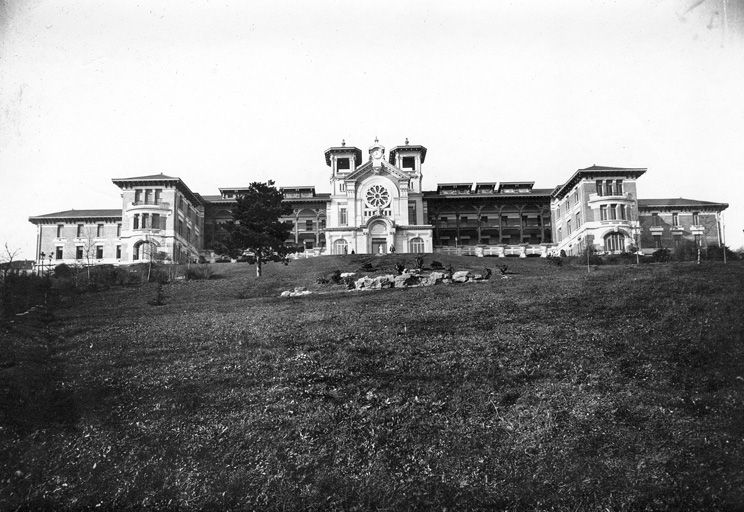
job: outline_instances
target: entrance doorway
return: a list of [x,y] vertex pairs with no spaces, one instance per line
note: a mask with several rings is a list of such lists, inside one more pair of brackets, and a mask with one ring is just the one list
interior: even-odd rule
[[387,254],[387,244],[385,238],[372,238],[372,254]]

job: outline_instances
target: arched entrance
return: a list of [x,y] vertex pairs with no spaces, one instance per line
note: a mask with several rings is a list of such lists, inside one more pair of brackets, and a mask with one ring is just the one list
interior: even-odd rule
[[369,233],[371,244],[370,250],[372,254],[384,254],[388,252],[387,235],[388,230],[385,222],[380,220],[381,221],[375,221],[370,224]]

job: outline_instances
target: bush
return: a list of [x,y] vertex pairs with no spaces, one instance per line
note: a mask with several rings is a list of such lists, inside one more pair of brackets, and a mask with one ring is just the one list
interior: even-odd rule
[[424,257],[421,255],[419,255],[415,257],[415,265],[418,270],[420,270],[423,268],[424,262]]
[[361,271],[370,272],[374,271],[374,268],[371,262],[366,262],[362,265],[361,270]]
[[62,263],[55,266],[54,271],[54,277],[57,278],[63,279],[67,278],[71,278],[73,273],[70,267],[66,263]]
[[550,265],[558,266],[562,266],[563,260],[561,257],[552,255],[548,255],[546,258],[546,262]]
[[437,261],[438,260],[433,260],[430,265],[430,268],[433,270],[439,270],[444,268],[441,262]]
[[190,266],[186,271],[185,276],[187,280],[206,280],[210,279],[214,276],[214,272],[208,264],[204,264],[202,265],[198,265]]
[[654,262],[668,262],[670,259],[670,250],[666,248],[661,248],[657,250],[652,254]]
[[401,263],[400,262],[395,264],[395,270],[398,275],[401,275],[405,269],[405,266]]

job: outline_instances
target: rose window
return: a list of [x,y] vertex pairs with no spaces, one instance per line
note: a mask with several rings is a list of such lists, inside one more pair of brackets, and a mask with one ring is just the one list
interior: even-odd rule
[[366,193],[366,201],[369,206],[376,208],[380,208],[384,207],[388,205],[390,201],[390,196],[388,190],[384,186],[380,185],[374,185],[368,189]]

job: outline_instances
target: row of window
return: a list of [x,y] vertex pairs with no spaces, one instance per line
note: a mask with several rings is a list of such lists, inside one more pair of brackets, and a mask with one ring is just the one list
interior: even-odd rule
[[610,204],[608,205],[600,205],[600,220],[606,221],[607,220],[627,220],[628,216],[628,210],[624,204]]
[[[95,232],[92,227],[85,231],[85,224],[78,224],[76,227],[76,238],[90,237],[94,236],[100,238],[104,236],[104,228],[105,224],[100,223],[95,226]],[[56,238],[62,238],[64,233],[64,224],[58,224],[56,230]],[[121,236],[121,224],[117,224],[117,231],[116,235],[117,237]]]
[[[104,247],[101,245],[90,247],[87,252],[85,246],[79,245],[75,247],[75,260],[83,260],[92,259],[99,260],[104,258]],[[60,260],[64,259],[64,248],[58,245],[55,249],[55,259]],[[115,249],[115,259],[121,259],[121,245],[117,245]]]
[[134,214],[133,219],[133,230],[144,229],[164,229],[166,228],[165,224],[166,220],[164,216],[156,213],[151,214],[147,213],[143,213],[141,214]]
[[[654,247],[658,249],[664,247],[662,241],[662,236],[659,234],[654,234],[653,237],[654,243]],[[672,237],[675,248],[679,248],[683,239],[682,235],[675,235]],[[702,241],[702,237],[699,233],[694,235],[694,240],[697,245],[700,245]]]
[[597,195],[602,196],[623,195],[623,184],[622,180],[596,180],[596,185]]
[[150,188],[144,189],[137,188],[139,189],[135,189],[135,194],[134,205],[157,205],[161,204],[162,189],[159,188],[153,189]]
[[[651,213],[652,221],[652,226],[661,226],[661,221],[658,213]],[[692,212],[692,225],[699,225],[700,223],[699,212]],[[674,212],[676,213],[672,213],[672,226],[679,226],[679,213]]]
[[[521,218],[522,227],[540,227],[549,225],[549,221],[546,219],[542,219],[542,225],[540,221],[541,217],[530,217],[524,214]],[[520,219],[507,216],[501,216],[500,220],[500,224],[505,227],[518,227]],[[469,225],[470,220],[468,216],[459,216],[459,225],[464,226]],[[489,216],[481,216],[480,221],[481,225],[487,224],[489,220]],[[448,217],[439,217],[439,223],[445,225],[449,222]],[[478,219],[472,219],[477,223]],[[454,221],[457,222],[457,216]]]

